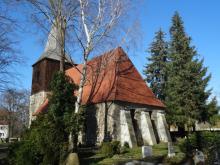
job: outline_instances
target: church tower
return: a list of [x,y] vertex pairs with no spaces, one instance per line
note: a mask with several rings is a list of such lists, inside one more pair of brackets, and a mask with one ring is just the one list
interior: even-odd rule
[[[53,26],[49,34],[47,42],[43,53],[40,57],[32,66],[33,67],[32,80],[31,92],[30,103],[29,116],[30,114],[29,121],[29,125],[30,125],[33,118],[32,114],[40,107],[46,99],[49,92],[49,86],[53,76],[55,72],[59,71],[60,67],[60,61],[61,57],[60,53],[61,48],[59,42],[57,29]],[[69,69],[71,66],[71,60],[69,56],[65,54],[65,69]]]

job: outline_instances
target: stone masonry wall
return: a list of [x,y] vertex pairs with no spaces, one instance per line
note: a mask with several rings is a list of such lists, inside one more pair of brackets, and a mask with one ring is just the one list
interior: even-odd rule
[[46,100],[48,92],[42,91],[40,92],[39,92],[30,96],[30,101],[29,116],[29,126],[31,125],[31,121],[34,119],[36,118],[31,115],[39,108],[41,104],[44,104],[42,103]]
[[[154,108],[143,106],[126,103],[120,102],[108,102],[106,103],[101,103],[93,105],[88,106],[86,110],[86,131],[85,138],[86,144],[94,145],[96,144],[100,145],[104,141],[113,140],[117,140],[123,143],[127,141],[131,147],[137,144],[137,133],[140,133],[142,138],[143,144],[146,145],[153,145],[157,143],[154,132],[157,132],[161,141],[166,142],[170,140],[170,135],[166,124],[165,113],[161,110],[155,110]],[[157,129],[153,128],[151,120],[154,120],[156,124],[156,128]],[[135,116],[132,117],[130,111],[135,109]],[[137,121],[137,125],[134,126],[133,120]]]
[[95,144],[101,144],[101,143],[105,138],[105,140],[112,139],[118,139],[118,133],[120,130],[117,126],[120,121],[119,118],[120,117],[119,112],[119,107],[115,104],[111,102],[107,102],[109,103],[101,103],[93,105],[88,106],[86,110],[86,138],[85,136],[86,143],[90,145]]

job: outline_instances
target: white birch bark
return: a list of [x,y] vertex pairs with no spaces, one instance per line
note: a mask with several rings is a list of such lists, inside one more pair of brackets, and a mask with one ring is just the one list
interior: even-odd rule
[[[91,24],[88,20],[89,14],[90,13],[86,13],[86,9],[90,7],[89,4],[90,6],[91,1],[87,0],[79,0],[80,6],[80,13],[81,23],[83,28],[83,32],[85,37],[85,42],[83,45],[83,41],[80,41],[81,45],[82,46],[84,51],[83,56],[82,71],[79,86],[76,105],[75,108],[75,112],[78,113],[81,103],[83,91],[83,88],[87,78],[87,65],[88,59],[90,54],[97,45],[103,38],[107,37],[107,35],[115,25],[122,13],[122,10],[120,0],[110,0],[112,1],[100,0],[98,2],[98,7],[97,14]],[[108,13],[110,15],[105,16],[105,12],[106,14],[110,7],[111,11],[112,12]]]

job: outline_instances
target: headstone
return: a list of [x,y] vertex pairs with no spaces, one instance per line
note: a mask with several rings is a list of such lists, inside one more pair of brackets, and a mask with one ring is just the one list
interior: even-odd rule
[[142,158],[145,158],[149,156],[152,156],[152,146],[142,146]]
[[70,153],[68,156],[66,161],[66,165],[79,165],[79,161],[78,154],[76,153]]
[[215,151],[215,156],[214,165],[220,165],[220,160],[218,155],[219,155],[217,151]]
[[172,146],[172,142],[168,142],[168,157],[172,157],[175,156],[175,150],[173,144]]
[[194,162],[195,165],[200,164],[204,164],[205,162],[205,158],[203,152],[196,149],[196,150],[195,154],[193,158]]
[[126,163],[124,164],[126,165],[154,165],[156,164],[151,162],[147,162],[134,160]]

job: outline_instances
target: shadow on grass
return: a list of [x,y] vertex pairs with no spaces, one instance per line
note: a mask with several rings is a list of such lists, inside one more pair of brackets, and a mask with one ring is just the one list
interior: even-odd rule
[[125,155],[114,155],[113,157],[109,158],[107,158],[98,154],[92,153],[82,153],[84,154],[80,154],[80,164],[87,165],[105,164],[106,165],[110,164],[119,165],[125,165],[126,163],[135,161],[142,162],[147,162],[157,164],[163,162],[164,158],[164,156],[154,156],[143,159],[137,159],[130,157],[125,157]]
[[87,165],[96,164],[104,159],[105,159],[105,157],[97,154],[97,149],[89,148],[84,149],[86,148],[82,149],[84,150],[81,149],[79,150],[79,154],[80,164],[85,165]]
[[[83,165],[113,165],[111,164],[118,165],[124,165],[129,162],[136,164],[146,163],[159,164],[163,163],[173,165],[180,164],[184,164],[186,163],[183,163],[188,161],[184,154],[179,151],[179,149],[177,150],[176,155],[175,157],[169,158],[167,156],[167,144],[158,144],[153,147],[153,156],[148,157],[143,159],[142,156],[140,147],[125,150],[123,153],[114,155],[113,157],[109,158],[106,157],[98,152],[98,148],[94,149],[85,149],[85,148],[79,152],[80,163]],[[190,164],[192,163],[187,163]]]
[[144,162],[147,163],[159,164],[159,163],[163,162],[163,161],[165,157],[163,156],[150,156],[152,157],[148,157],[143,159],[130,159],[129,161],[129,159],[125,161],[121,161],[115,164],[116,165],[124,165],[129,162],[133,162],[134,160],[134,162],[138,161],[140,163]]

